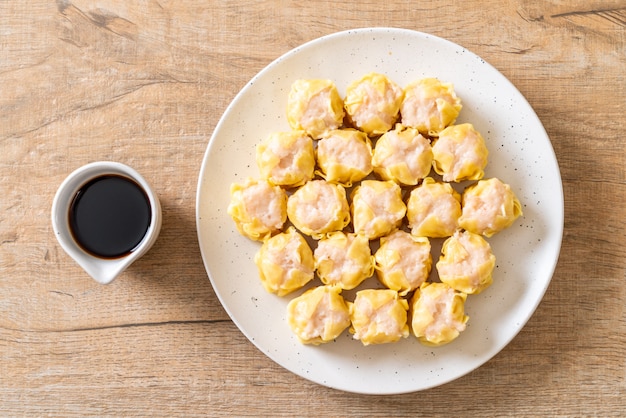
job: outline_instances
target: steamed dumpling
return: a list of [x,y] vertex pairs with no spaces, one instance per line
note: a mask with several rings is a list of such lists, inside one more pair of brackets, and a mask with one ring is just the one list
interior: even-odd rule
[[492,284],[492,275],[495,265],[495,257],[488,242],[479,235],[468,231],[458,231],[444,242],[439,260],[436,265],[440,281],[459,291],[469,294],[478,294]]
[[446,344],[457,338],[461,332],[465,330],[468,319],[464,312],[464,306],[467,295],[452,288],[444,283],[424,283],[415,292],[411,300],[411,326],[414,336],[423,344],[429,346],[436,346]]
[[417,288],[428,279],[432,265],[431,246],[427,237],[416,237],[402,230],[397,230],[380,239],[380,246],[375,255],[375,268],[380,282],[390,289],[398,291],[400,295],[404,296]]
[[298,188],[287,200],[287,213],[289,219],[295,227],[303,233],[317,239],[330,232],[342,230],[350,221],[350,213],[345,190],[341,185],[333,184],[323,180],[313,180]]
[[256,160],[262,178],[267,179],[271,184],[289,187],[299,186],[313,178],[315,165],[315,156],[312,138],[303,131],[290,131],[288,132],[276,132],[271,134],[262,142],[257,145],[256,154]]
[[350,233],[334,232],[319,240],[318,244],[314,252],[315,267],[320,280],[326,285],[336,285],[345,290],[354,289],[366,279],[372,276],[374,271],[374,261],[369,244],[369,240],[363,236]]
[[423,134],[427,134],[431,136],[435,136],[442,130],[453,123],[459,114],[462,107],[461,101],[455,94],[452,84],[448,83],[443,83],[439,80],[435,78],[425,78],[411,83],[404,88],[404,97],[400,111],[402,125],[409,126],[417,129]]
[[435,171],[442,176],[444,181],[455,182],[459,182],[467,180],[478,180],[482,178],[484,174],[484,169],[487,165],[488,151],[483,138],[479,132],[475,130],[472,124],[467,123],[463,124],[450,126],[441,131],[432,148],[433,154],[433,167]]
[[391,129],[394,125],[398,118],[400,106],[403,96],[403,91],[397,84],[384,75],[376,73],[369,73],[347,87],[344,104],[347,115],[355,126],[369,135],[379,135]]
[[287,307],[287,322],[301,343],[317,345],[331,341],[338,337],[350,324],[349,310],[341,293],[341,288],[334,286],[320,286],[307,291],[290,301]]
[[241,234],[253,240],[262,241],[280,231],[287,218],[287,195],[281,187],[272,185],[267,180],[256,180],[249,178],[243,184],[233,183],[230,189],[231,200],[227,210]]
[[509,227],[522,213],[521,204],[511,189],[509,185],[496,178],[490,178],[492,179],[482,180],[464,190],[462,201],[463,207],[462,214],[459,220],[459,225],[466,230],[489,237],[502,230]]
[[398,124],[396,129],[387,132],[378,139],[375,146],[372,163],[375,171],[383,180],[392,180],[402,185],[415,185],[429,174],[433,159],[433,152],[429,141],[425,138],[414,128],[404,128]]
[[317,143],[317,161],[321,170],[320,175],[330,182],[338,183],[350,188],[353,183],[361,180],[371,173],[372,169],[372,149],[370,140],[365,133],[354,129],[340,129],[331,131],[324,135]]
[[306,131],[309,135],[316,139],[320,137],[326,132],[336,129],[342,125],[344,116],[343,102],[334,83],[330,80],[322,79],[314,79],[302,80],[297,80],[292,84],[288,98],[287,113],[288,124],[294,129]]
[[355,233],[364,235],[370,240],[375,239],[388,234],[399,226],[406,213],[406,206],[402,199],[402,193],[400,187],[395,182],[391,181],[364,180],[353,190],[351,207],[353,224]]
[[432,177],[428,177],[423,180],[422,184],[413,189],[410,193],[407,205],[407,217],[409,226],[413,235],[420,236],[438,238],[451,236],[458,227],[458,220],[461,215],[461,197],[452,187],[449,183],[442,183],[435,181]]
[[304,238],[295,228],[290,227],[284,232],[276,235],[266,240],[256,254],[254,260],[257,266],[262,285],[268,292],[283,296],[301,288],[314,278],[314,265],[313,252]]
[[349,331],[353,333],[353,338],[360,341],[364,345],[389,343],[398,341],[402,338],[406,338],[409,334],[408,319],[408,301],[399,297],[398,292],[388,289],[365,289],[357,292],[354,302],[348,304],[352,325]]

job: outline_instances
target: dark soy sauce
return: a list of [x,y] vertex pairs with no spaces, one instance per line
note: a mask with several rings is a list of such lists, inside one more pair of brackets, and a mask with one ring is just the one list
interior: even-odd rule
[[115,175],[103,175],[88,182],[76,193],[70,207],[69,216],[70,229],[76,242],[86,251],[101,258],[117,258],[128,254],[133,251],[142,240],[150,226],[151,216],[151,209],[149,200],[143,189],[134,181],[126,177]]

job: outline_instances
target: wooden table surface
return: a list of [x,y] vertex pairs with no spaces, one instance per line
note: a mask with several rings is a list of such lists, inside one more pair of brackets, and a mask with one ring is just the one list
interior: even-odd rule
[[[210,415],[365,416],[618,416],[626,414],[626,172],[626,1],[467,0],[458,2],[354,1],[209,1],[35,0],[0,2],[0,416],[132,416]],[[212,131],[228,104],[251,77],[280,55],[305,42],[341,30],[372,26],[394,26],[431,33],[458,43],[484,58],[512,81],[533,106],[550,136],[561,170],[565,199],[565,228],[560,259],[546,296],[522,332],[501,352],[477,370],[450,383],[421,392],[390,396],[354,395],[319,386],[284,370],[255,348],[234,325],[216,297],[201,261],[195,226],[195,197],[199,168]],[[133,166],[156,188],[163,208],[163,230],[155,246],[111,285],[102,286],[89,278],[58,245],[52,230],[49,211],[56,188],[69,173],[87,162],[112,159]]]

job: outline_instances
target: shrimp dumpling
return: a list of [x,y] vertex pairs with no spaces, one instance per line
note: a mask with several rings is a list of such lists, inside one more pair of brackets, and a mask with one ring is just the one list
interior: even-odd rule
[[295,81],[292,85],[288,96],[287,111],[287,117],[289,125],[296,130],[305,130],[312,138],[317,139],[327,132],[338,128],[342,125],[344,116],[343,101],[335,85],[331,80],[321,79],[301,79]]
[[273,185],[265,180],[256,180],[249,178],[243,183],[232,183],[230,190],[231,199],[227,211],[241,234],[256,241],[262,241],[279,232],[287,218],[287,194],[281,187]]
[[374,261],[369,244],[369,240],[363,236],[339,231],[330,234],[326,237],[320,239],[314,253],[315,268],[320,279],[326,285],[336,285],[345,290],[354,289],[366,279],[372,276],[374,271]]
[[462,214],[459,220],[459,225],[466,230],[489,237],[509,227],[522,213],[521,204],[509,185],[496,178],[489,178],[491,179],[481,180],[465,189],[462,200],[463,209]]
[[429,140],[425,139],[415,128],[407,128],[397,125],[396,129],[387,132],[378,139],[374,150],[372,163],[375,171],[383,180],[392,180],[402,185],[415,185],[430,173],[433,159],[433,152]]
[[408,126],[418,129],[421,133],[426,135],[435,136],[442,130],[453,123],[458,116],[462,108],[461,101],[456,95],[452,84],[448,83],[444,83],[435,78],[424,78],[411,83],[404,88],[404,97],[402,102],[400,111],[402,124]]
[[351,207],[354,232],[363,235],[372,240],[388,234],[400,225],[406,213],[406,206],[402,199],[402,192],[398,184],[392,181],[364,180],[354,189],[351,195],[352,200]]
[[375,266],[377,275],[380,282],[390,289],[398,291],[400,295],[404,296],[417,288],[428,279],[432,266],[431,246],[427,237],[416,237],[402,230],[397,230],[380,239],[380,246],[375,255]]
[[440,183],[430,177],[426,177],[421,184],[410,192],[407,204],[407,217],[409,226],[413,235],[436,238],[448,237],[452,235],[458,227],[458,220],[461,215],[461,197],[452,187],[449,183]]
[[342,230],[350,221],[350,212],[345,190],[341,185],[333,184],[323,180],[311,180],[296,190],[287,200],[287,212],[288,218],[297,229],[303,233],[317,239],[330,232]]
[[450,126],[441,131],[433,146],[433,167],[436,172],[441,175],[444,181],[451,182],[459,182],[467,180],[480,180],[484,175],[484,170],[488,161],[488,151],[483,138],[479,132],[475,130],[472,124],[467,123],[463,124]]
[[294,227],[290,227],[284,232],[276,235],[266,240],[254,257],[254,261],[257,266],[262,285],[268,292],[283,296],[301,288],[314,278],[314,265],[313,252],[304,238]]
[[313,178],[315,165],[315,156],[312,138],[303,131],[291,131],[287,132],[275,132],[271,134],[263,141],[256,146],[256,159],[261,177],[276,185],[287,187],[299,186]]
[[287,306],[287,322],[301,343],[317,345],[329,342],[338,337],[350,324],[350,319],[348,307],[341,293],[341,288],[334,286],[318,286],[291,300]]
[[440,281],[461,292],[468,294],[478,294],[491,285],[493,280],[492,276],[496,259],[488,242],[481,236],[468,231],[458,231],[444,242],[439,260],[436,265]]
[[406,338],[409,334],[408,317],[408,302],[404,299],[400,298],[397,291],[388,289],[365,289],[357,292],[354,302],[348,304],[352,325],[350,329],[354,339],[360,340],[363,345],[390,343],[398,341],[402,338]]
[[455,290],[445,283],[424,283],[415,292],[411,300],[411,328],[416,338],[423,344],[429,346],[437,346],[449,343],[458,337],[466,328],[466,324],[469,318],[464,312],[464,306],[467,296],[466,294]]
[[404,91],[398,85],[383,74],[370,73],[352,83],[347,87],[344,105],[347,114],[354,126],[370,135],[379,135],[391,129],[397,121]]
[[326,134],[318,141],[316,151],[318,164],[321,170],[319,174],[329,182],[342,184],[347,187],[351,187],[353,183],[361,180],[371,173],[372,169],[372,149],[371,142],[365,133],[354,129],[339,129],[330,131]]

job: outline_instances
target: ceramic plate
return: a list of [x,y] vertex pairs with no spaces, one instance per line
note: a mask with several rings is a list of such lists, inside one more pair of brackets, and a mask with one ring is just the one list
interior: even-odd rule
[[[200,173],[197,194],[197,224],[199,243],[206,270],[218,297],[235,324],[260,351],[291,372],[322,385],[350,392],[372,394],[395,394],[427,389],[460,377],[482,365],[504,348],[518,333],[536,309],[551,279],[559,254],[563,228],[563,197],[559,169],[551,143],[540,121],[523,96],[504,76],[478,56],[458,45],[434,36],[414,31],[384,28],[369,28],[336,33],[307,43],[278,58],[255,76],[240,92],[229,106],[216,127],[205,154]],[[241,236],[227,213],[230,185],[258,175],[255,159],[255,145],[272,132],[289,129],[285,114],[286,100],[291,84],[298,78],[326,78],[334,80],[342,95],[349,83],[372,71],[384,74],[402,86],[422,77],[436,77],[453,85],[464,106],[456,123],[472,122],[485,139],[491,155],[485,177],[498,177],[510,185],[522,203],[524,215],[508,229],[489,239],[497,259],[493,285],[482,293],[468,297],[466,311],[470,318],[467,329],[453,343],[437,348],[423,346],[412,336],[397,343],[364,347],[346,331],[336,341],[320,346],[306,346],[299,343],[285,321],[285,307],[294,295],[282,298],[266,293],[260,283],[253,258],[260,245]]]

